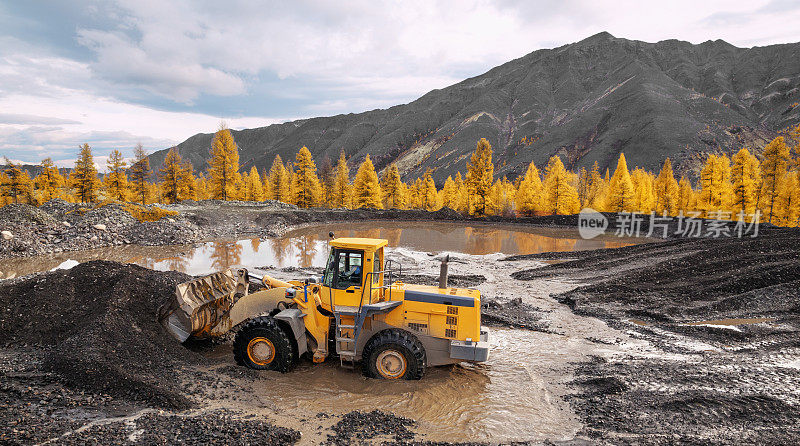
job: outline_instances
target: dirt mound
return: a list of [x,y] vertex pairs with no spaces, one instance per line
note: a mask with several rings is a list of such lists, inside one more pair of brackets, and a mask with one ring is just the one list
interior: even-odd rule
[[14,225],[48,225],[55,224],[56,220],[49,214],[32,205],[17,203],[12,203],[0,208],[0,226],[9,224]]
[[94,261],[79,265],[70,270],[49,272],[25,279],[0,283],[0,336],[8,346],[14,348],[26,343],[46,349],[44,368],[62,377],[68,385],[139,401],[144,401],[157,406],[183,408],[190,406],[190,402],[180,390],[176,373],[183,364],[202,362],[202,357],[189,351],[167,333],[157,322],[157,309],[171,297],[176,284],[191,279],[187,275],[174,272],[157,272],[137,266],[104,261]]

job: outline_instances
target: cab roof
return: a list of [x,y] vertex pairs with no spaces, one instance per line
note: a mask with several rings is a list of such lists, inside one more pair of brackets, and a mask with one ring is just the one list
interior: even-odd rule
[[371,250],[376,250],[387,245],[389,241],[385,239],[363,238],[337,238],[330,241],[330,245],[337,248]]

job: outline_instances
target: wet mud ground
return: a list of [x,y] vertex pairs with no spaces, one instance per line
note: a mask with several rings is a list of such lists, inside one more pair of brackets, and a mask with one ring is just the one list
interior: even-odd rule
[[[341,370],[335,359],[317,367],[307,360],[287,375],[236,367],[226,343],[200,343],[187,348],[170,339],[155,321],[157,308],[187,276],[109,262],[92,262],[70,269],[0,282],[0,444],[205,444],[500,443],[737,443],[795,444],[800,437],[796,422],[800,401],[800,353],[798,337],[799,232],[774,229],[753,240],[676,240],[609,250],[513,257],[456,255],[451,264],[452,284],[480,288],[484,301],[484,322],[494,329],[495,344],[490,363],[430,369],[423,381],[391,383],[366,379],[356,371]],[[400,261],[415,265],[406,281],[435,282],[438,259],[404,252]],[[313,269],[272,270],[279,279],[319,274]]]

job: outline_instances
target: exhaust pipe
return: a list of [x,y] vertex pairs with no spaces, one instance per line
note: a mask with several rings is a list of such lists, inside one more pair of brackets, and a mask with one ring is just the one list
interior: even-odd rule
[[448,269],[449,255],[446,255],[441,261],[439,281],[439,289],[444,289],[448,288]]

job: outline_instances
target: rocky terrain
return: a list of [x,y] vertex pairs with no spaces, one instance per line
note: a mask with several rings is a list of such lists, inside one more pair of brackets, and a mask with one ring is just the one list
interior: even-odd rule
[[578,314],[600,318],[612,327],[645,342],[651,347],[638,351],[631,349],[612,355],[597,355],[589,362],[578,364],[571,403],[585,421],[584,435],[616,444],[667,443],[726,443],[791,444],[800,440],[800,431],[794,422],[800,415],[799,371],[800,345],[800,230],[768,229],[755,238],[677,240],[608,250],[512,257],[509,262],[531,257],[569,260],[540,268],[524,270],[512,275],[520,280],[531,281],[555,276],[589,283],[554,297]]
[[[737,151],[741,146],[761,147],[780,130],[800,122],[800,44],[794,43],[741,49],[721,40],[693,44],[676,40],[647,43],[601,33],[581,41],[556,48],[539,50],[449,87],[432,91],[412,102],[382,110],[302,120],[233,132],[244,168],[268,169],[277,153],[287,162],[303,146],[308,146],[318,163],[335,159],[344,148],[353,168],[369,153],[378,170],[395,160],[406,180],[422,175],[429,167],[438,183],[459,171],[464,172],[469,154],[482,136],[492,142],[497,177],[521,175],[532,160],[541,166],[554,154],[560,154],[568,169],[589,168],[594,162],[613,169],[620,152],[624,152],[630,167],[639,166],[657,172],[666,157],[671,157],[678,173],[693,174],[699,154],[716,150]],[[212,134],[197,134],[177,146],[180,154],[199,170],[205,169]],[[166,154],[166,150],[151,154],[151,165],[158,168]]]

